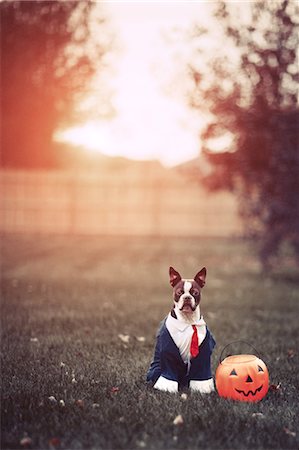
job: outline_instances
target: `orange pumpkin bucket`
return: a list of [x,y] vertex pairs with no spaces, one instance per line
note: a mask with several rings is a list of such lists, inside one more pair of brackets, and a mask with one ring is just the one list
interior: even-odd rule
[[225,346],[221,353],[218,367],[216,371],[216,386],[219,396],[239,401],[250,402],[257,402],[263,399],[268,392],[269,384],[269,374],[265,363],[258,357],[252,354],[241,354],[229,356],[222,360],[222,356],[224,351],[228,346],[237,342],[243,342],[252,347],[257,354],[259,353],[249,344],[243,341],[235,341]]

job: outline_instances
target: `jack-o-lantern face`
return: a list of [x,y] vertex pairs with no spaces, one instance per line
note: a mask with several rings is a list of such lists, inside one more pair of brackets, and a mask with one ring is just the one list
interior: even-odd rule
[[254,402],[260,401],[267,393],[269,385],[269,375],[265,363],[254,355],[233,355],[224,359],[219,365],[216,372],[216,385],[218,393],[221,397],[231,398],[232,399],[241,401]]

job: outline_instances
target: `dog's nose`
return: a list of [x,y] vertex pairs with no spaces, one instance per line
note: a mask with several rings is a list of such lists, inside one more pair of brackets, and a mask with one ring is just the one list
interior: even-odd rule
[[185,296],[184,299],[184,301],[191,301],[192,299],[192,297],[190,296]]

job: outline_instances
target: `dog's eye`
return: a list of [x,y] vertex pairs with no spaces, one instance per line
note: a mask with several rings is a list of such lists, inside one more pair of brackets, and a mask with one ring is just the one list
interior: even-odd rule
[[191,293],[193,296],[198,296],[199,295],[199,291],[197,289],[193,289],[192,288]]
[[181,289],[180,289],[176,291],[176,295],[180,296],[183,295],[184,291]]

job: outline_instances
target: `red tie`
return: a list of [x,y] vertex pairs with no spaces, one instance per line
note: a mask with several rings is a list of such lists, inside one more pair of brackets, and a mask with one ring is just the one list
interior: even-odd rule
[[195,325],[192,325],[193,331],[194,329],[191,341],[190,349],[191,357],[194,358],[199,354],[199,349],[198,338],[197,329]]

